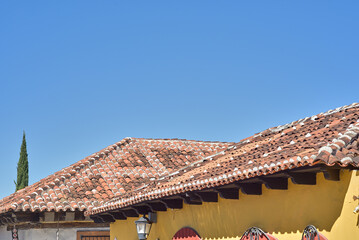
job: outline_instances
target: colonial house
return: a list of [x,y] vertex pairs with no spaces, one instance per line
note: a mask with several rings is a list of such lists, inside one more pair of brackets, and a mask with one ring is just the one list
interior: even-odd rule
[[[209,142],[171,139],[150,139],[126,138],[108,147],[25,188],[14,193],[0,201],[0,240],[13,239],[28,240],[51,239],[61,240],[99,239],[104,240],[109,238],[109,223],[105,222],[98,224],[94,223],[89,217],[84,216],[84,211],[90,211],[95,207],[101,206],[104,202],[140,189],[145,189],[147,185],[170,174],[175,174],[178,169],[185,168],[206,157],[213,157],[218,153],[229,147],[232,143]],[[129,212],[127,216],[133,216]]]
[[85,214],[98,223],[110,223],[110,240],[130,240],[143,239],[156,240],[181,239],[232,240],[236,239],[247,240],[251,239],[306,240],[340,240],[359,239],[359,215],[353,212],[358,211],[359,181],[359,104],[352,104],[284,125],[271,128],[247,138],[212,156],[206,156],[165,174],[153,181],[147,177],[141,187],[130,179],[129,186],[134,186],[130,191],[126,191],[120,196],[113,196],[110,201],[88,208]]

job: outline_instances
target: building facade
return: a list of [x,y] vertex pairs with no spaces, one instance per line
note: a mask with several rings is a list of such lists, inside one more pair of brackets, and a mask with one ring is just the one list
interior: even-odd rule
[[[352,199],[359,194],[359,171],[340,170],[340,181],[334,181],[326,180],[323,173],[317,174],[317,185],[296,184],[289,180],[287,191],[264,188],[261,195],[251,195],[240,193],[237,200],[218,198],[218,202],[204,202],[200,205],[192,205],[184,203],[182,209],[169,209],[165,212],[157,211],[157,222],[153,224],[148,240],[165,239],[174,239],[175,234],[182,228],[189,227],[195,230],[203,240],[239,240],[245,231],[249,228],[255,226],[281,240],[300,240],[306,226],[313,225],[329,240],[359,239],[358,214],[354,214],[353,210],[359,204]],[[139,218],[129,218],[125,220],[118,220],[110,225],[111,240],[134,240],[138,239],[134,221]]]
[[359,183],[359,104],[352,104],[284,125],[268,129],[243,140],[214,156],[205,158],[164,177],[126,194],[120,198],[111,200],[86,212],[97,223],[110,223],[111,240],[133,240],[138,239],[135,222],[140,216],[156,212],[157,221],[153,221],[148,240],[165,239],[289,239],[317,240],[359,239],[358,213]]

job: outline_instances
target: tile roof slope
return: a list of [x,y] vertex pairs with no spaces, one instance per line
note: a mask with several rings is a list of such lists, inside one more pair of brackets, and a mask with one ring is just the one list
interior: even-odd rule
[[341,107],[324,113],[298,120],[288,124],[268,129],[243,140],[238,143],[219,153],[214,157],[205,158],[185,167],[179,171],[170,174],[160,182],[154,183],[141,191],[128,194],[120,199],[114,199],[101,206],[94,209],[84,214],[96,214],[111,209],[121,208],[147,200],[150,200],[185,192],[204,189],[224,185],[236,181],[257,176],[271,174],[284,170],[305,166],[312,166],[319,163],[323,163],[329,166],[336,164],[344,167],[348,165],[359,167],[359,143],[358,139],[359,129],[359,103]]
[[184,167],[193,162],[223,150],[234,143],[209,142],[189,140],[169,139],[155,139],[125,138],[119,142],[108,147],[83,159],[78,162],[55,173],[39,181],[34,184],[16,192],[5,198],[0,201],[0,213],[11,211],[55,211],[78,210],[83,211],[89,209],[113,198],[143,187],[150,182],[163,176],[174,172],[179,168]]

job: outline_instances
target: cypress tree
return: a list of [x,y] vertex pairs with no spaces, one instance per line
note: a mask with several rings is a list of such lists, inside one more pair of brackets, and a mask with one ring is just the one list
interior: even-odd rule
[[17,180],[15,183],[16,187],[16,191],[28,186],[28,173],[29,169],[28,168],[28,157],[26,145],[25,132],[23,134],[23,138],[21,146],[20,155],[20,156],[17,167]]

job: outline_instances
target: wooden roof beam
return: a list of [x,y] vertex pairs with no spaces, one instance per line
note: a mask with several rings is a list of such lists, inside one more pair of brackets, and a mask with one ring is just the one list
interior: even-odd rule
[[102,219],[103,218],[97,215],[93,215],[89,217],[96,223],[104,223],[106,222]]
[[294,184],[311,185],[316,185],[316,173],[314,172],[288,172],[287,174],[289,175],[291,179]]
[[186,204],[195,205],[201,205],[202,203],[202,202],[199,196],[191,192],[186,193],[179,196],[184,200],[184,201]]
[[183,199],[179,198],[175,198],[173,199],[164,199],[160,201],[160,202],[164,203],[167,208],[176,209],[182,209],[183,207]]
[[216,190],[219,194],[221,198],[228,199],[239,199],[239,188],[237,187],[232,187],[230,188],[217,188]]
[[123,212],[119,211],[112,211],[107,213],[112,216],[115,220],[126,220],[127,218]]
[[288,178],[282,177],[261,177],[259,178],[268,189],[285,190],[289,189],[288,188]]
[[130,209],[126,209],[122,210],[122,213],[127,217],[139,217],[139,213],[134,209],[128,208]]
[[140,205],[136,206],[132,206],[132,208],[136,210],[138,214],[143,215],[147,215],[149,211],[150,212],[151,212],[151,208],[147,205]]
[[261,195],[262,193],[262,184],[260,183],[239,183],[235,185],[239,186],[241,189],[242,193],[250,195]]
[[145,205],[149,207],[152,212],[161,211],[166,211],[167,209],[166,205],[164,203],[158,202],[147,202]]
[[326,180],[335,181],[340,181],[340,169],[330,168],[324,168],[323,171],[324,176]]
[[218,193],[214,191],[209,192],[209,191],[207,192],[198,192],[194,193],[202,200],[200,201],[207,202],[218,202]]

